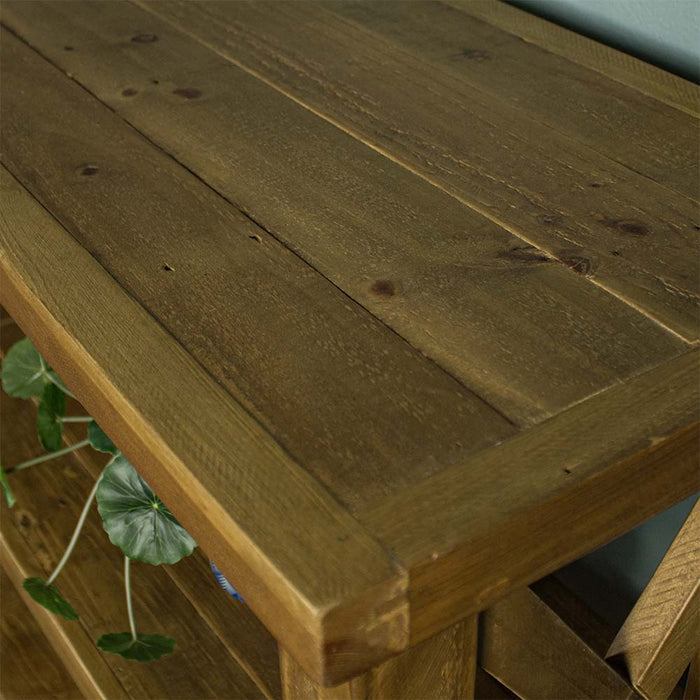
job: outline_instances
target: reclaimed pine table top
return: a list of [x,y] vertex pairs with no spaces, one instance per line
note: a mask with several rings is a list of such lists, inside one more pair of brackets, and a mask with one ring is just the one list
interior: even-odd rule
[[340,682],[477,611],[613,538],[692,493],[698,486],[699,341],[698,86],[493,0],[385,2],[2,2],[2,211],[0,215],[1,301],[84,404],[243,595],[256,614],[315,680]]

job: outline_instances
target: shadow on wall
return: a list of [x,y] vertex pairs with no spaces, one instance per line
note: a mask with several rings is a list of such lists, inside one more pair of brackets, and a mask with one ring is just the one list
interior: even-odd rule
[[694,82],[700,83],[700,2],[694,0],[507,0],[511,4],[623,51]]

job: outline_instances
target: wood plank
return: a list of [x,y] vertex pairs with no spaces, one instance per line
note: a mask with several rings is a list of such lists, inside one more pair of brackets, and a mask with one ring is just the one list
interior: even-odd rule
[[[597,391],[679,352],[681,343],[610,295],[446,195],[222,59],[152,15],[124,4],[110,6],[18,3],[5,5],[4,20],[113,108],[305,258],[331,280],[464,383],[520,424],[539,420]],[[146,45],[127,40],[138,25],[161,39]],[[196,86],[202,96],[185,102],[172,92],[182,86]],[[374,461],[354,448],[353,473]],[[407,450],[399,473],[391,472],[393,480],[409,473]],[[358,411],[349,406],[347,424],[357,425]],[[391,440],[405,440],[411,429],[407,426]],[[356,483],[344,503],[365,486]],[[317,421],[327,412],[322,406],[313,412]],[[138,95],[124,98],[124,89],[137,89]],[[38,125],[32,142],[39,150]],[[66,53],[63,43],[79,48]],[[294,422],[301,420],[295,405]]]
[[473,617],[454,626],[389,660],[363,675],[340,686],[325,688],[314,683],[294,661],[291,657],[281,650],[280,661],[283,689],[283,700],[424,700],[444,700],[458,698],[474,700],[477,648],[477,618]]
[[526,11],[497,0],[445,0],[448,4],[519,37],[526,42],[537,44],[547,50],[598,72],[697,117],[700,112],[700,91],[695,84],[632,56],[536,16]]
[[[469,206],[530,244],[634,306],[691,342],[700,337],[697,312],[700,284],[696,258],[699,224],[696,203],[552,129],[517,106],[482,91],[312,3],[163,3],[138,0],[139,4],[164,17],[280,91]],[[686,148],[693,153],[697,147],[696,130],[687,130]],[[253,215],[269,216],[269,210],[250,205]],[[61,57],[62,62],[79,65],[80,57]],[[218,92],[207,87],[210,100]]]
[[482,615],[480,630],[481,643],[479,657],[480,665],[523,700],[562,698],[620,699],[635,697],[634,691],[609,665],[588,646],[530,589],[522,588],[497,603]]
[[618,657],[624,660],[635,688],[646,698],[653,700],[664,700],[668,698],[700,646],[700,502],[695,505],[656,571],[618,633],[607,654],[608,658]]
[[[513,424],[422,355],[267,233],[136,133],[115,114],[11,36],[2,41],[5,52],[3,90],[3,155],[10,169],[108,271],[219,383],[281,443],[296,461],[322,481],[344,505],[354,508],[378,499],[514,432]],[[678,350],[674,341],[660,334],[648,338],[634,318],[628,319],[634,340],[644,360],[653,361]],[[25,94],[27,73],[43,107],[37,111]],[[100,173],[83,177],[80,163],[99,163]],[[600,318],[591,298],[589,312]],[[61,128],[66,138],[55,139],[56,129]],[[616,327],[616,340],[625,331]]]
[[358,517],[396,554],[409,571],[412,639],[419,640],[471,613],[487,608],[510,590],[528,584],[609,541],[688,496],[697,490],[700,389],[698,379],[699,350],[694,350],[675,361],[600,394],[546,422],[422,483],[419,488],[407,489],[379,507]]
[[[103,633],[128,630],[123,587],[123,554],[110,543],[97,510],[92,508],[79,542],[57,583],[61,591],[74,605],[81,619],[77,622],[67,622],[48,614],[55,627],[65,627],[66,643],[63,648],[71,666],[81,667],[98,685],[86,697],[179,698],[260,698],[262,694],[162,568],[135,563],[132,568],[132,595],[137,628],[145,632],[157,632],[175,637],[177,652],[152,664],[132,663],[118,656],[99,652],[93,644]],[[77,457],[71,456],[54,463],[22,471],[11,477],[17,503],[13,509],[2,509],[3,560],[10,560],[16,586],[26,576],[47,576],[58,561],[71,534],[94,480],[78,463]],[[4,464],[13,464],[40,453],[35,434],[36,406],[31,402],[12,399],[2,394],[2,447]],[[23,593],[24,598],[40,618],[43,611]],[[105,463],[107,455],[98,455]]]
[[570,136],[599,153],[695,200],[700,192],[700,175],[698,168],[697,119],[569,59],[557,55],[447,4],[425,0],[415,0],[410,3],[328,0],[324,5],[338,14],[357,23],[446,72],[475,88],[507,101],[548,127]]
[[49,698],[56,700],[82,700],[84,697],[22,600],[4,571],[0,571],[0,598],[2,602],[0,618],[0,696],[5,700],[39,700]]
[[[237,585],[255,613],[292,652],[314,678],[342,678],[405,646],[405,584],[379,545],[304,471],[300,469],[254,420],[106,273],[102,267],[3,170],[2,177],[3,210],[0,219],[0,266],[3,275],[2,302],[93,415],[217,564]],[[342,640],[348,653],[328,661],[329,646]]]

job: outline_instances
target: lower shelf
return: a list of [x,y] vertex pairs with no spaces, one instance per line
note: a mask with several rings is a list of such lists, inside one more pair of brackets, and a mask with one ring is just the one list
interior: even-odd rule
[[[172,567],[155,567],[135,562],[132,567],[132,593],[138,630],[166,634],[178,640],[175,654],[147,665],[100,652],[93,643],[104,633],[126,631],[128,626],[123,590],[123,559],[120,551],[109,542],[96,509],[92,510],[74,553],[56,583],[61,591],[73,604],[81,618],[73,623],[54,616],[31,601],[21,588],[22,579],[31,576],[46,576],[53,569],[67,544],[86,498],[107,457],[86,448],[64,458],[31,468],[11,477],[17,503],[13,509],[1,508],[0,552],[3,569],[85,697],[94,698],[277,698],[281,695],[276,642],[244,604],[233,599],[220,589],[201,550]],[[41,454],[35,431],[36,409],[32,402],[9,398],[2,392],[0,439],[2,464],[10,465]],[[3,352],[24,334],[15,326],[3,321],[1,344]],[[8,677],[26,672],[20,661],[15,669],[10,658],[2,669]],[[83,438],[78,427],[66,436],[69,444]],[[68,414],[85,414],[78,404],[71,405]]]
[[2,615],[0,619],[0,697],[4,700],[36,700],[48,698],[55,700],[82,700],[83,696],[71,676],[34,619],[24,602],[8,577],[3,572],[0,576],[0,599],[2,603]]

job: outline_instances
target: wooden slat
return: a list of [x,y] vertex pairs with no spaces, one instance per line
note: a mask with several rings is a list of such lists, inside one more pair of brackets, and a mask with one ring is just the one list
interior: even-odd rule
[[525,588],[514,592],[481,615],[479,664],[523,700],[549,700],[553,698],[589,698],[596,700],[607,698],[619,700],[636,696],[633,691],[622,678],[599,656],[589,647],[530,589]]
[[608,658],[619,657],[624,660],[634,686],[646,698],[653,700],[665,700],[669,696],[700,647],[700,502],[692,510],[668,551],[608,650]]
[[[378,321],[272,237],[135,132],[115,114],[12,37],[4,38],[2,153],[10,169],[135,299],[249,412],[267,429],[302,467],[312,472],[345,504],[354,508],[368,504],[514,432],[514,425]],[[632,334],[646,360],[654,361],[678,348],[661,334],[647,338],[635,325]],[[81,175],[83,163],[98,163],[100,172],[90,176]],[[78,6],[106,11],[110,6]],[[591,298],[589,312],[599,316]],[[66,138],[54,138],[59,128]],[[26,89],[37,91],[28,100]]]
[[[139,4],[170,20],[231,60],[367,144],[420,175],[496,223],[517,234],[523,244],[534,244],[547,254],[634,306],[688,340],[696,340],[700,331],[697,315],[700,286],[696,257],[699,224],[695,202],[551,128],[519,107],[474,87],[312,3],[153,2],[138,0]],[[697,154],[696,128],[690,123],[683,130],[687,150]],[[254,215],[269,216],[268,208],[249,206]],[[79,66],[80,56],[62,61]],[[433,230],[451,230],[435,222]],[[207,89],[211,100],[218,91]]]
[[[123,558],[121,551],[110,543],[97,510],[93,507],[72,557],[57,581],[60,590],[74,605],[80,617],[79,622],[67,622],[46,612],[21,593],[44,628],[60,630],[63,638],[58,644],[72,672],[89,678],[92,687],[83,679],[80,684],[86,697],[177,698],[260,698],[262,694],[162,568],[139,564],[132,566],[132,594],[137,628],[144,632],[157,632],[173,636],[177,642],[176,653],[152,665],[135,663],[96,650],[95,641],[102,633],[128,630],[122,578]],[[18,504],[11,510],[4,508],[1,518],[3,558],[16,586],[27,576],[46,576],[57,563],[77,521],[84,501],[94,482],[94,477],[83,469],[75,455],[22,472],[10,476]],[[36,408],[34,403],[10,398],[2,394],[2,440],[3,464],[10,465],[40,453],[35,432]],[[94,460],[106,461],[107,455],[93,455]],[[216,584],[213,580],[209,594],[216,594]]]
[[634,57],[550,22],[499,0],[446,0],[448,4],[521,38],[526,42],[537,44],[547,50],[598,72],[688,113],[694,115],[700,114],[700,91],[696,85]]
[[[108,434],[118,436],[118,445],[223,571],[235,581],[256,614],[296,656],[314,678],[344,677],[405,645],[405,584],[378,544],[367,535],[311,477],[301,470],[246,412],[225,393],[157,323],[3,170],[0,234],[3,303]],[[334,659],[335,666],[326,667],[327,645],[342,638],[348,654]]]
[[517,437],[503,443],[396,496],[360,518],[388,546],[392,548],[408,570],[413,640],[422,639],[467,614],[486,608],[510,590],[532,582],[605,543],[688,496],[697,489],[700,392],[698,377],[699,350],[694,350],[675,361],[600,394]]
[[85,697],[79,689],[27,608],[4,571],[0,570],[0,696],[5,700],[81,700]]
[[573,137],[597,152],[695,200],[700,192],[700,173],[698,169],[697,120],[689,115],[566,58],[557,55],[447,4],[425,0],[406,2],[386,2],[333,0],[324,4],[335,12],[367,28],[472,86],[507,101],[548,127]]
[[[678,352],[681,344],[645,318],[567,268],[371,150],[148,13],[127,5],[8,3],[4,10],[5,21],[75,78],[295,250],[341,288],[512,419],[523,424],[541,419],[596,391]],[[128,41],[137,25],[160,39],[148,44]],[[377,461],[354,448],[353,473]],[[185,86],[196,88],[202,96],[187,101],[172,93]],[[406,479],[410,472],[405,453],[391,479]],[[347,406],[354,435],[364,434],[356,409]],[[368,488],[371,480],[354,486],[344,502]],[[207,17],[213,3],[191,5]],[[313,410],[317,426],[327,409]],[[401,440],[413,431],[403,422]],[[251,13],[243,3],[228,6]],[[420,456],[413,442],[411,462]],[[257,385],[254,391],[262,402],[264,394]],[[124,98],[125,88],[139,94]],[[325,383],[331,390],[338,377]],[[33,142],[40,149],[36,127]],[[301,418],[295,405],[294,423]],[[64,52],[63,44],[78,48]],[[381,445],[399,440],[398,434]]]
[[283,700],[419,700],[474,699],[477,650],[477,620],[475,616],[462,622],[390,660],[340,686],[325,688],[313,683],[293,659],[282,650],[279,654],[283,688]]

